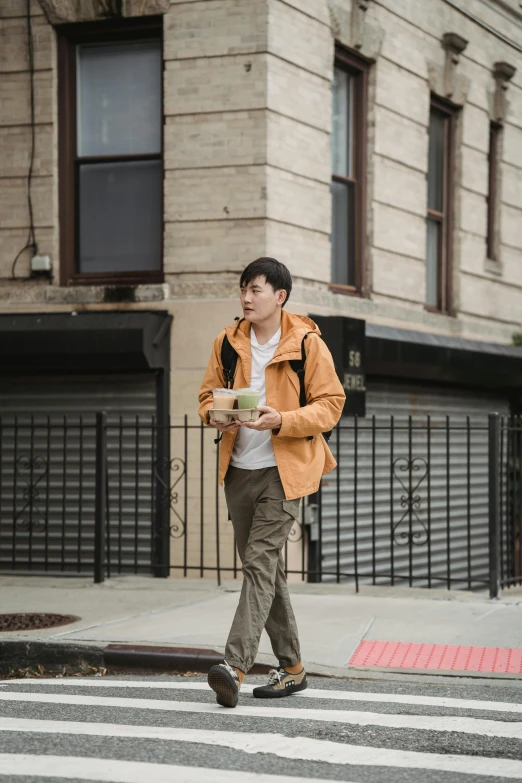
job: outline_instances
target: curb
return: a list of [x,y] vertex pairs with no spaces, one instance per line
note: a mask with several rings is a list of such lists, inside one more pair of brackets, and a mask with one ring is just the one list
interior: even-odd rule
[[[126,670],[149,670],[177,672],[191,672],[206,673],[214,665],[223,661],[223,655],[213,650],[194,648],[124,644],[95,645],[39,640],[30,641],[12,640],[0,640],[0,677],[15,669],[21,669],[39,665],[51,667],[69,667],[79,669],[86,666],[122,672]],[[263,674],[268,672],[272,666],[256,662],[250,671],[254,674]]]
[[[211,649],[182,647],[124,644],[103,644],[60,642],[43,640],[11,640],[1,639],[0,644],[0,679],[14,670],[35,667],[40,664],[51,669],[65,666],[80,671],[87,667],[98,669],[106,668],[112,673],[207,673],[211,667],[223,660],[223,654]],[[321,677],[335,677],[370,680],[384,680],[391,679],[413,682],[430,680],[433,684],[457,679],[486,680],[521,686],[522,675],[465,671],[443,671],[370,667],[328,667],[304,661],[308,674]],[[266,674],[273,666],[256,661],[249,674]]]
[[13,669],[20,669],[38,665],[51,666],[68,666],[79,669],[85,666],[99,668],[104,666],[103,648],[97,646],[36,640],[0,640],[0,675],[6,674]]
[[[103,651],[104,660],[107,668],[121,668],[158,669],[181,672],[189,671],[206,673],[214,665],[223,662],[223,655],[213,650],[194,648],[160,646],[113,644],[109,644]],[[264,664],[257,663],[251,668],[250,673],[257,674],[268,673],[271,667]]]

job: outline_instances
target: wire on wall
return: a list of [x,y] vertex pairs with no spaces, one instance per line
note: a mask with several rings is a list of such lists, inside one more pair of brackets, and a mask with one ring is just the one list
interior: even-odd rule
[[27,193],[29,220],[29,231],[25,246],[21,248],[14,260],[12,267],[12,279],[28,279],[26,278],[16,278],[16,266],[19,259],[24,252],[29,249],[33,249],[33,255],[38,254],[38,248],[35,231],[31,187],[32,183],[35,151],[35,89],[34,80],[35,76],[34,59],[34,53],[32,29],[31,14],[31,0],[26,0],[27,36],[29,69],[30,79],[30,122],[31,142],[30,163],[27,178]]

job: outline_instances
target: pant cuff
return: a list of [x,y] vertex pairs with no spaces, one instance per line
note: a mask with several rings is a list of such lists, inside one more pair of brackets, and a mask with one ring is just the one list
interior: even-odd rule
[[296,658],[281,659],[279,662],[280,667],[284,668],[290,666],[294,666],[301,662],[301,658],[300,656]]
[[242,662],[236,659],[232,658],[225,657],[225,659],[229,665],[240,670],[245,674],[247,673],[250,667],[248,667]]

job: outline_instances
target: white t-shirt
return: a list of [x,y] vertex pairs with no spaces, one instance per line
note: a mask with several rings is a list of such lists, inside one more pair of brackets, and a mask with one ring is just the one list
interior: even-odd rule
[[[252,430],[246,427],[241,427],[237,433],[230,464],[234,467],[251,470],[277,466],[272,445],[270,430],[260,431]],[[281,336],[280,328],[266,344],[260,345],[257,340],[252,326],[251,331],[251,352],[252,358],[250,388],[261,390],[259,405],[266,405],[266,391],[265,368],[273,358]]]

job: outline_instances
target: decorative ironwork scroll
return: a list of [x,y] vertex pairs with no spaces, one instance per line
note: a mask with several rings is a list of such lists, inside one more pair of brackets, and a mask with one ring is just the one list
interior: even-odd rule
[[[182,538],[185,534],[185,529],[186,521],[183,520],[176,508],[179,501],[179,492],[175,489],[185,474],[186,468],[185,462],[181,458],[176,458],[169,460],[166,458],[157,459],[154,465],[154,474],[156,479],[161,487],[159,501],[161,509],[165,512],[168,508],[174,515],[174,521],[169,523],[169,531],[170,537],[175,539]],[[171,476],[176,476],[172,484],[171,482]]]
[[47,461],[43,457],[22,455],[18,457],[15,464],[16,482],[16,489],[21,488],[23,507],[15,514],[14,525],[20,531],[44,532],[47,522],[46,516],[39,506],[40,496],[42,488],[41,483],[46,478],[48,471]]
[[425,459],[418,457],[410,459],[401,456],[393,461],[393,476],[399,483],[404,491],[400,498],[400,504],[404,512],[398,522],[393,526],[394,542],[400,546],[414,545],[419,546],[425,545],[429,539],[429,531],[419,515],[421,508],[421,497],[418,491],[420,486],[428,474],[428,465]]

